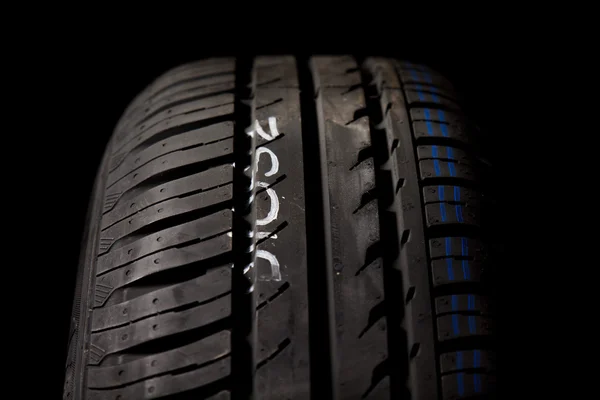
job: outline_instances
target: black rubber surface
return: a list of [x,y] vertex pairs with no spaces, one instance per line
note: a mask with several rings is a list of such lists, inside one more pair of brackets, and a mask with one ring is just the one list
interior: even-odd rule
[[489,167],[479,153],[478,130],[461,111],[459,96],[449,81],[425,66],[381,58],[356,59],[350,56],[278,57],[247,59],[211,59],[181,66],[162,75],[132,102],[115,129],[96,181],[79,268],[65,380],[64,399],[228,398],[241,399],[466,399],[495,397],[493,308],[488,296],[488,280],[494,262],[487,255],[489,225],[486,180]]

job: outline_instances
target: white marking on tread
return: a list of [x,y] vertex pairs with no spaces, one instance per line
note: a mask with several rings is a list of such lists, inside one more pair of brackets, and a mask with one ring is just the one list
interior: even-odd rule
[[[270,198],[271,206],[267,216],[265,218],[256,220],[256,224],[261,226],[266,225],[273,221],[277,218],[279,209],[279,203],[278,198],[275,191],[271,188],[267,188],[266,191]],[[264,182],[260,182],[257,184],[261,187],[268,187],[268,184]]]
[[268,260],[271,266],[271,274],[272,280],[277,281],[281,281],[282,279],[280,269],[280,265],[276,257],[271,253],[267,251],[263,250],[257,250],[256,257]]
[[[257,232],[257,238],[260,239],[264,238],[269,237],[270,234],[271,236],[271,232]],[[271,238],[276,239],[278,238],[277,234],[273,234],[271,237]]]
[[265,147],[260,147],[257,149],[256,156],[256,162],[258,165],[259,159],[261,154],[266,153],[270,156],[271,162],[271,169],[263,174],[268,177],[273,175],[278,172],[279,168],[279,164],[278,157],[269,149]]
[[279,136],[279,131],[278,133],[276,122],[276,118],[274,117],[270,117],[268,118],[269,128],[271,132],[271,134],[270,135],[265,132],[262,128],[258,120],[255,120],[255,129],[258,134],[264,139],[269,140],[271,140],[278,136]]

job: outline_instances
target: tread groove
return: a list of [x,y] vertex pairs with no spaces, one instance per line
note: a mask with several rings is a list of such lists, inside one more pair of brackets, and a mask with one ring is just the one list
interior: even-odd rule
[[232,334],[232,380],[236,383],[232,389],[232,399],[237,400],[250,400],[256,398],[255,376],[256,364],[256,317],[254,288],[256,280],[255,258],[256,254],[255,234],[256,230],[256,185],[254,185],[256,173],[256,136],[254,128],[256,105],[255,95],[256,81],[255,57],[239,57],[236,61],[235,101],[234,110],[235,121],[234,132],[234,176],[233,180],[234,206],[232,236],[234,260],[232,282],[232,312],[235,316]]
[[332,245],[329,228],[331,216],[328,189],[323,109],[319,77],[311,57],[298,57],[296,61],[300,91],[300,106],[302,118],[302,140],[304,152],[305,206],[306,231],[312,233],[306,239],[307,259],[307,278],[310,295],[308,303],[309,311],[309,338],[311,393],[312,398],[338,399],[338,383],[335,346],[336,340],[334,323],[335,317],[333,306]]

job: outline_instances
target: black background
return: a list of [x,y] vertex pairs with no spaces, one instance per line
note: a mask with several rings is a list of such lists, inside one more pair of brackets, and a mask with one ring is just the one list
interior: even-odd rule
[[[519,153],[505,141],[513,133],[508,111],[515,102],[511,97],[516,91],[517,82],[509,56],[501,45],[494,46],[489,41],[482,47],[477,36],[466,36],[460,39],[408,41],[394,39],[402,36],[392,31],[375,37],[356,33],[356,38],[345,40],[330,37],[305,43],[301,40],[281,45],[265,43],[258,45],[242,39],[218,41],[214,39],[191,46],[169,44],[137,46],[130,40],[119,44],[96,42],[80,46],[73,36],[68,43],[55,49],[53,56],[30,65],[31,73],[44,78],[37,88],[38,97],[28,97],[25,117],[41,124],[32,140],[35,151],[40,153],[40,168],[47,172],[36,176],[35,194],[26,199],[38,210],[41,203],[44,213],[35,220],[43,226],[42,248],[37,248],[43,268],[39,278],[51,294],[43,294],[47,299],[43,304],[39,318],[53,318],[43,331],[45,374],[45,398],[61,397],[74,282],[87,206],[96,171],[105,146],[119,117],[132,98],[159,74],[182,63],[206,57],[245,54],[283,54],[304,53],[390,56],[430,65],[450,78],[465,96],[467,110],[489,134],[489,157],[499,172],[497,186],[503,186],[510,181],[519,167]],[[39,298],[28,302],[30,309],[40,309]],[[41,113],[31,111],[42,103],[44,107]],[[497,230],[502,231],[506,227],[499,225]]]

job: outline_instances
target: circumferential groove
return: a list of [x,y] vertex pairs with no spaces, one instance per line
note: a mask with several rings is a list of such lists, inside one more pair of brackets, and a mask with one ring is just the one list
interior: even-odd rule
[[256,202],[254,201],[256,193],[255,176],[256,172],[255,151],[257,142],[254,128],[255,116],[255,99],[256,73],[253,57],[238,57],[236,61],[236,72],[234,113],[235,123],[234,127],[233,214],[232,245],[234,257],[232,276],[232,313],[235,317],[232,332],[232,380],[237,383],[233,386],[232,398],[248,400],[256,398],[255,391],[254,373],[256,368],[255,350],[256,344],[256,317],[254,289],[256,278],[255,258],[256,252]]

